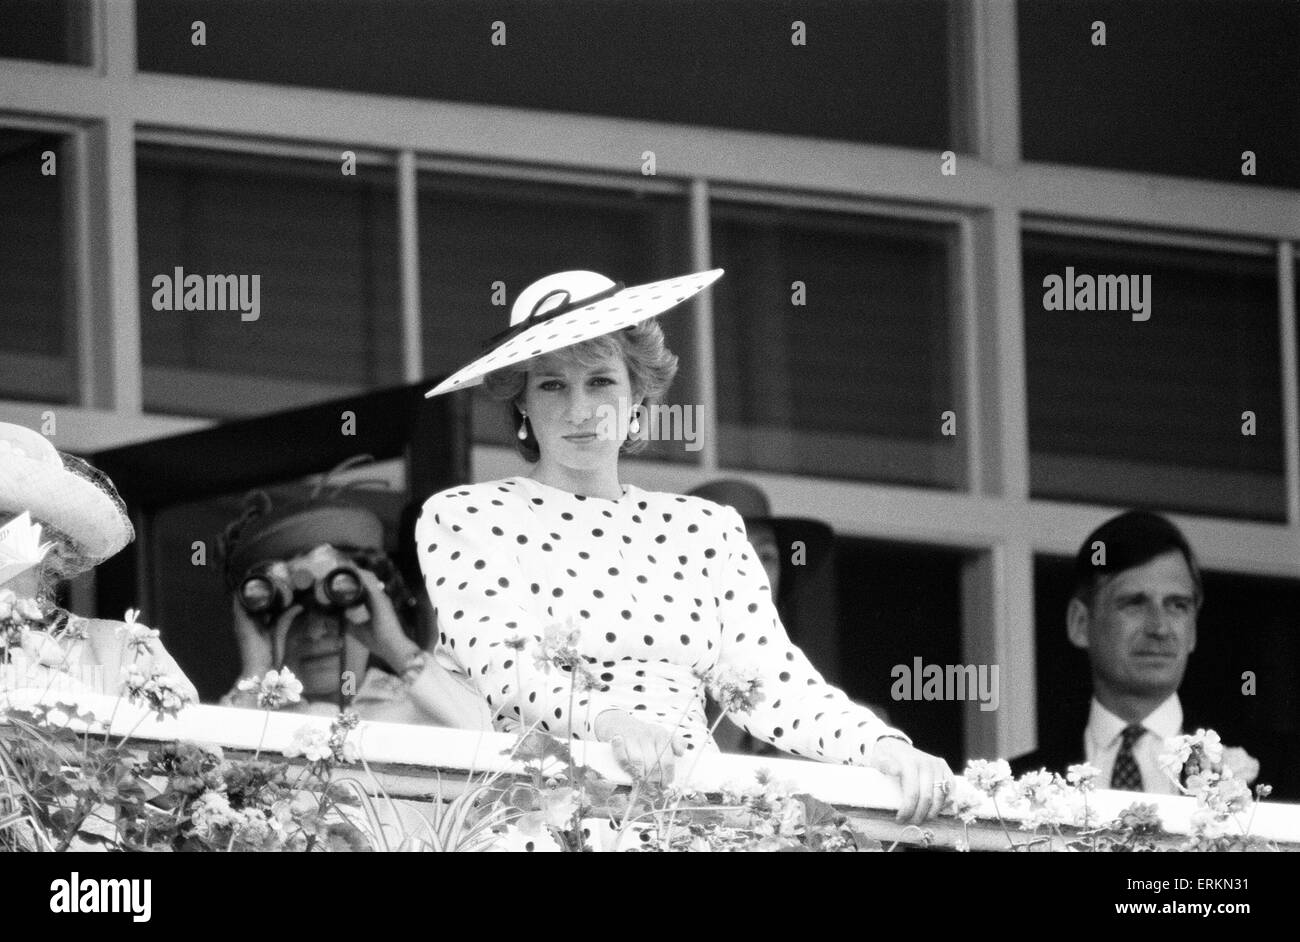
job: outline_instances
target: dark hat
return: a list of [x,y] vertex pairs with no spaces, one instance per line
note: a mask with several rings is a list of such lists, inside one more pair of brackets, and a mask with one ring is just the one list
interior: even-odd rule
[[[333,486],[334,475],[374,460],[367,455],[359,455],[342,462],[324,476],[307,498],[288,501],[275,507],[265,491],[253,491],[247,495],[240,517],[227,526],[217,542],[227,581],[232,587],[251,567],[266,561],[289,558],[310,551],[323,544],[360,551],[384,551],[384,525],[376,514],[361,504],[346,498],[347,484]],[[382,482],[361,480],[353,484],[364,485]]]
[[[772,526],[780,553],[781,583],[778,594],[782,600],[790,597],[802,580],[817,572],[828,558],[834,537],[833,529],[827,523],[809,518],[773,516],[766,494],[754,484],[740,479],[718,479],[696,487],[688,494],[731,507],[739,513],[746,524],[764,523]],[[806,563],[795,567],[790,560],[790,548],[795,541],[802,541],[806,551]]]

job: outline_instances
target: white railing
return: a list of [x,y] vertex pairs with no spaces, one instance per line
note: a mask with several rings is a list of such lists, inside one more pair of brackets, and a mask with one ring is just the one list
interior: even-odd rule
[[[947,815],[927,821],[922,832],[893,821],[902,796],[897,780],[871,769],[788,759],[705,753],[680,760],[678,783],[710,795],[754,784],[757,771],[766,769],[775,780],[830,804],[849,817],[858,831],[887,844],[896,841],[949,848],[965,842],[972,850],[1006,850],[1009,834],[1022,844],[1032,836],[1015,828],[1024,815],[1012,808],[981,807],[979,819],[967,826]],[[511,734],[364,721],[350,734],[368,770],[352,767],[343,775],[356,778],[369,792],[418,801],[448,800],[458,794],[468,777],[492,773],[526,776],[524,764],[510,757],[518,738]],[[116,697],[90,692],[74,683],[64,683],[57,687],[0,688],[0,729],[6,707],[29,708],[38,704],[72,703],[107,724],[112,737],[128,737],[141,746],[179,740],[219,746],[226,752],[283,754],[304,725],[329,731],[330,716],[199,705],[185,708],[179,716],[161,719]],[[1194,798],[1099,790],[1088,794],[1089,811],[1100,821],[1110,821],[1136,801],[1155,806],[1165,832],[1177,836],[1190,834]],[[1300,850],[1300,805],[1263,801],[1251,811],[1250,834],[1289,850]],[[622,788],[633,784],[604,743],[574,742],[573,758]],[[69,726],[78,731],[87,728],[73,719]]]

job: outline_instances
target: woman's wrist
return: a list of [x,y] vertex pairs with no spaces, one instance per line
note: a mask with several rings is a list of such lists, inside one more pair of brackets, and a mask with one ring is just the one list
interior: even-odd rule
[[399,657],[397,663],[392,665],[405,684],[409,686],[415,682],[425,670],[432,659],[428,652],[412,644],[411,650],[404,656]]

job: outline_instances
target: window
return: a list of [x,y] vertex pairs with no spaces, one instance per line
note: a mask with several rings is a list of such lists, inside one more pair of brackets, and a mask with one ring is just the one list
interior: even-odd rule
[[[245,156],[143,144],[137,152],[140,256],[140,286],[146,410],[187,415],[229,417],[274,411],[401,382],[401,331],[399,325],[394,175],[391,169],[358,163],[356,176],[341,175],[339,164]],[[204,277],[203,310],[176,310],[178,271]]]
[[[1135,3],[1124,0],[1090,0],[1086,3],[1062,3],[1057,0],[1019,0],[1018,34],[1023,155],[1026,160],[1083,165],[1249,184],[1300,187],[1300,107],[1300,6],[1287,0],[1184,0],[1178,3]],[[1253,175],[1242,175],[1244,151],[1255,154]],[[1105,25],[1105,45],[1094,45],[1098,22]]]
[[[445,0],[432,9],[422,0],[294,0],[268,4],[255,0],[138,0],[139,68],[149,71],[760,131],[935,149],[964,149],[964,60],[955,57],[961,34],[954,20],[960,5],[942,0],[727,0],[693,4],[635,0],[603,4],[580,0],[500,0],[487,10],[476,0]],[[205,20],[209,54],[197,54],[191,42],[191,23]],[[806,45],[793,44],[795,20],[805,24]]]
[[73,295],[74,269],[68,255],[71,243],[70,200],[65,190],[73,176],[71,147],[58,135],[0,128],[0,242],[4,247],[4,260],[0,271],[0,398],[66,403],[76,400],[76,326]]
[[949,488],[959,487],[963,480],[960,436],[943,435],[943,412],[961,412],[958,351],[953,339],[953,300],[956,230],[944,225],[843,214],[767,208],[719,201],[713,204],[713,262],[728,272],[714,287],[720,459],[724,466]]
[[[1023,241],[1031,490],[1034,497],[1119,505],[1132,504],[1253,519],[1282,520],[1285,513],[1280,344],[1275,261],[1272,256],[1235,255],[1026,232]],[[1150,285],[1148,320],[1129,310],[1053,310],[1044,279],[1071,274],[1075,285],[1097,285],[1103,275],[1133,276]],[[1107,302],[1123,301],[1123,293],[1106,288]]]
[[817,653],[816,642],[801,625],[792,634],[823,672],[838,679],[839,684],[854,701],[884,708],[891,724],[907,733],[919,749],[946,757],[956,769],[965,752],[963,734],[965,703],[954,700],[894,699],[891,693],[900,675],[893,673],[896,665],[914,673],[917,658],[924,665],[962,665],[961,571],[965,555],[952,550],[841,537],[836,540],[835,562],[838,610],[838,671],[827,668]]
[[[683,198],[646,191],[631,183],[627,189],[605,189],[422,173],[419,210],[425,368],[430,376],[450,374],[477,355],[484,340],[509,326],[510,306],[521,289],[546,274],[577,269],[597,271],[629,286],[689,272],[689,231]],[[679,356],[679,371],[664,405],[697,402],[692,314],[689,304],[660,318],[669,348]],[[480,388],[474,392],[474,434],[477,441],[508,445],[513,440],[506,407],[492,401]],[[686,451],[687,441],[651,441],[643,457],[692,462],[699,451]],[[504,305],[493,304],[494,285],[504,285]]]
[[6,0],[0,7],[0,57],[82,65],[90,64],[91,0]]
[[[1273,785],[1276,800],[1300,801],[1300,633],[1300,581],[1211,571],[1203,573],[1204,604],[1197,620],[1197,643],[1179,693],[1188,723],[1217,729],[1226,746],[1242,746],[1262,762],[1261,782]],[[1092,690],[1086,652],[1072,647],[1066,636],[1066,610],[1073,588],[1073,563],[1069,558],[1039,556],[1035,561],[1038,738],[1041,743],[1082,736]]]

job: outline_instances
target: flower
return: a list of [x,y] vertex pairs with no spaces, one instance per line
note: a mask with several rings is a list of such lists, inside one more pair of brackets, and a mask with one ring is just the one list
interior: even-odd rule
[[132,609],[127,611],[127,620],[116,628],[116,632],[120,638],[124,639],[125,646],[138,654],[153,654],[152,641],[159,639],[160,632],[135,622],[136,610]]
[[146,707],[156,712],[160,718],[165,715],[175,716],[192,698],[179,679],[156,669],[147,676],[139,665],[133,664],[123,668],[121,676],[124,691],[129,701]]
[[33,598],[23,598],[17,600],[14,609],[19,616],[28,621],[33,622],[44,622],[45,616],[38,603]]
[[67,660],[68,654],[52,635],[44,631],[24,629],[21,634],[21,646],[24,652],[30,660],[37,664],[50,667],[62,666]]
[[1211,841],[1229,836],[1231,829],[1231,822],[1227,815],[1218,813],[1208,808],[1199,808],[1191,814],[1190,829],[1192,837]]
[[1160,829],[1161,825],[1157,806],[1153,803],[1147,803],[1135,802],[1123,810],[1115,823],[1118,828],[1139,833],[1155,833]]
[[992,795],[1002,786],[1012,781],[1012,775],[1009,763],[1004,759],[992,760],[985,760],[978,759],[969,761],[963,776],[982,792]]
[[229,828],[243,822],[243,815],[232,809],[226,796],[220,792],[206,791],[197,798],[189,807],[191,821],[198,835],[211,841],[219,829]]
[[547,672],[552,665],[563,668],[574,668],[584,663],[577,650],[577,646],[581,631],[573,626],[573,620],[570,615],[562,628],[558,623],[546,626],[540,647],[534,656],[539,669]]
[[543,790],[540,795],[543,819],[547,826],[559,830],[565,830],[572,826],[573,820],[579,809],[579,798],[577,790],[567,787]]
[[333,752],[330,745],[330,737],[327,731],[315,725],[308,724],[300,727],[296,730],[290,743],[285,748],[282,754],[286,757],[304,756],[310,762],[324,761],[333,758]]
[[303,687],[301,683],[286,666],[279,671],[269,670],[260,681],[255,677],[246,678],[239,681],[238,689],[245,692],[257,691],[258,707],[269,710],[278,709],[286,705],[300,702]]
[[1227,747],[1223,749],[1222,762],[1225,772],[1230,771],[1234,777],[1241,780],[1248,785],[1252,784],[1259,775],[1260,763],[1243,748],[1239,747]]
[[762,679],[757,671],[721,670],[706,675],[705,682],[711,696],[727,714],[748,714],[766,698],[762,690]]
[[1085,791],[1090,790],[1094,787],[1094,781],[1101,773],[1100,769],[1086,762],[1081,764],[1070,765],[1067,769],[1067,781],[1072,785],[1076,786]]
[[516,634],[508,637],[503,642],[504,646],[517,652],[521,652],[527,645],[529,641],[528,637],[521,634]]
[[966,824],[973,823],[977,817],[978,811],[984,804],[984,792],[967,777],[955,777],[951,789],[947,796],[944,810],[955,815]]

